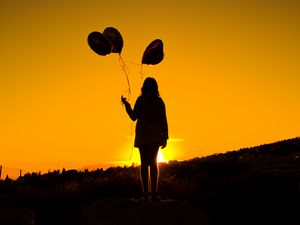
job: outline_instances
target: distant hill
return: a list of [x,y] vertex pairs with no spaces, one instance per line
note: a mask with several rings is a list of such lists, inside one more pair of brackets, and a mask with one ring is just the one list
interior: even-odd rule
[[[165,199],[173,199],[188,202],[199,209],[207,215],[212,225],[269,225],[300,225],[300,137],[295,138],[249,148],[183,161],[174,161],[160,164],[159,194]],[[80,210],[86,205],[99,199],[110,198],[138,198],[142,195],[140,186],[139,167],[135,166],[111,167],[107,169],[102,169],[78,171],[74,170],[53,171],[46,174],[27,174],[15,180],[6,179],[0,181],[0,207],[22,207],[34,212],[37,224],[41,225],[52,224],[67,224],[80,225]]]
[[183,165],[189,165],[199,166],[198,169],[202,168],[205,169],[214,169],[215,171],[224,172],[225,167],[232,170],[233,172],[238,173],[240,169],[244,172],[246,170],[254,170],[259,171],[269,170],[288,171],[299,172],[300,168],[300,137],[296,137],[296,138],[284,140],[268,144],[264,144],[262,145],[233,151],[229,151],[225,153],[214,154],[212,155],[200,158],[196,158],[182,162]]
[[[241,156],[245,154],[254,154],[263,155],[282,156],[286,156],[291,154],[295,156],[300,154],[300,137],[295,137],[295,138],[278,141],[273,143],[265,144],[258,146],[248,148],[244,148],[236,151],[230,151],[224,154],[230,154],[228,155],[235,154],[240,154]],[[223,154],[218,154],[221,155]]]

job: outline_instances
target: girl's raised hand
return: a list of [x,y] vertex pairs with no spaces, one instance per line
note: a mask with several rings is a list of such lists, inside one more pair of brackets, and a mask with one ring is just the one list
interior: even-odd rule
[[127,104],[128,103],[126,98],[124,96],[123,98],[123,94],[121,97],[121,101],[123,104]]

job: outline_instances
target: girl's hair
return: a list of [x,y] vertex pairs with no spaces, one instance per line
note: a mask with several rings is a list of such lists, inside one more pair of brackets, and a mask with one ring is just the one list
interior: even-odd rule
[[155,79],[151,77],[147,77],[145,80],[141,89],[141,95],[148,98],[152,98],[159,97],[158,85]]

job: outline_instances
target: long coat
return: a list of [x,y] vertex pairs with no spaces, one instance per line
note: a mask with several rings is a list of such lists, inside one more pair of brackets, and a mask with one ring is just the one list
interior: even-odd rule
[[126,110],[129,116],[133,121],[137,120],[135,134],[135,139],[134,146],[139,147],[144,144],[156,143],[160,144],[168,139],[168,126],[164,101],[159,97],[149,99],[142,96],[139,96],[136,101],[133,110],[132,109],[129,103],[125,104]]

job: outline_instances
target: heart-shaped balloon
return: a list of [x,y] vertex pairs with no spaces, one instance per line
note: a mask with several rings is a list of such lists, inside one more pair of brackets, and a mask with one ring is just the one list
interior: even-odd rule
[[104,29],[103,34],[110,42],[112,47],[112,52],[114,53],[118,53],[120,54],[122,50],[123,46],[123,39],[121,34],[116,28],[110,27],[108,27]]
[[154,65],[159,63],[163,60],[164,56],[163,48],[163,44],[162,40],[158,39],[156,39],[149,44],[145,50],[142,59],[142,64]]
[[111,43],[110,42],[102,33],[95,31],[93,32],[91,32],[88,36],[88,43],[90,47],[93,51],[99,55],[104,56],[111,53],[112,49]]

